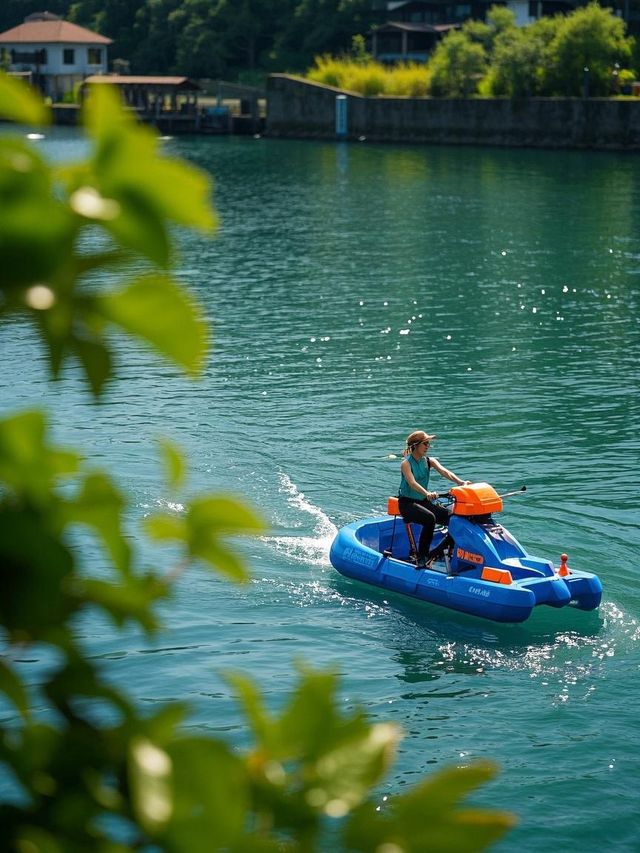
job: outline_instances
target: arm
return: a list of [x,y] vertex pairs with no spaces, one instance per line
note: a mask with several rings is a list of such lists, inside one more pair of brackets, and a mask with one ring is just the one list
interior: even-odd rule
[[463,480],[443,466],[436,458],[430,456],[430,466],[438,472],[442,476],[458,485],[464,485],[469,483],[470,481]]

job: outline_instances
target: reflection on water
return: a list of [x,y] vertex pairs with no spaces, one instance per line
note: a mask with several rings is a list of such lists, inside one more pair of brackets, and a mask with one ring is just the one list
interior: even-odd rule
[[[351,605],[378,607],[369,614],[393,626],[388,632],[378,632],[379,640],[385,644],[393,662],[396,679],[409,684],[431,683],[454,676],[486,676],[492,672],[525,673],[529,679],[540,679],[543,685],[554,683],[558,701],[567,701],[572,684],[589,689],[589,684],[606,676],[606,662],[615,656],[627,654],[638,639],[637,622],[605,605],[600,611],[583,612],[570,607],[559,610],[538,608],[526,623],[511,625],[494,623],[426,603],[414,602],[398,595],[339,578],[331,581],[330,586]],[[433,685],[428,692],[404,693],[403,699],[419,699],[462,695],[469,687],[457,687],[454,691]],[[490,689],[486,684],[478,689]]]

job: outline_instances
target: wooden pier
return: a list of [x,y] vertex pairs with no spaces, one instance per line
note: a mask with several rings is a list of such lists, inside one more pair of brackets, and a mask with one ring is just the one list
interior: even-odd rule
[[[94,85],[108,85],[117,86],[127,107],[135,111],[141,122],[152,124],[163,134],[201,133],[206,134],[253,134],[262,132],[264,127],[265,103],[265,93],[260,89],[219,81],[207,81],[207,94],[199,83],[186,77],[159,77],[120,75],[92,75],[84,81],[83,88]],[[67,110],[60,114],[58,110],[56,120],[62,123],[73,123]]]

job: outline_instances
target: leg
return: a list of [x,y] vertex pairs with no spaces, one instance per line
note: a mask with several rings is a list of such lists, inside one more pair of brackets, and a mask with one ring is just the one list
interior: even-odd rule
[[448,532],[447,532],[438,546],[429,552],[429,560],[436,560],[441,559],[444,555],[446,550],[450,548],[454,543],[453,539]]
[[405,522],[416,523],[422,526],[422,529],[418,545],[418,562],[425,561],[427,558],[436,522],[436,516],[427,502],[418,502],[400,498],[399,507],[403,518]]
[[[440,559],[444,556],[445,551],[453,545],[453,540],[447,529],[443,538],[439,545],[429,553],[428,557],[430,561]],[[446,508],[438,504],[430,503],[429,507],[435,515],[437,523],[448,528],[449,518],[449,513]]]

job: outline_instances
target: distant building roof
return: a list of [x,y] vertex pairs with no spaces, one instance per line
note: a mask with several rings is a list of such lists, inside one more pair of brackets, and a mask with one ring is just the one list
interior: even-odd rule
[[118,75],[112,75],[93,75],[86,78],[85,83],[92,84],[96,83],[101,84],[124,85],[155,86],[164,86],[168,87],[194,91],[200,91],[200,85],[186,77],[170,76],[140,76]]
[[389,21],[389,22],[373,28],[377,32],[404,31],[414,33],[443,33],[453,29],[460,29],[460,23],[433,24],[421,23],[411,23],[399,21]]
[[0,34],[0,44],[48,44],[59,43],[74,44],[107,45],[112,44],[112,40],[106,37],[64,20],[49,13],[45,12],[32,14],[21,24]]

